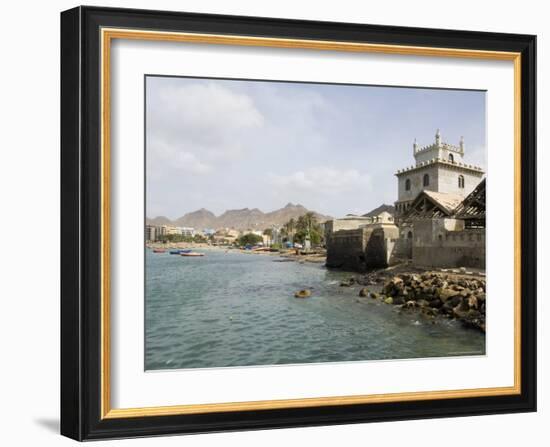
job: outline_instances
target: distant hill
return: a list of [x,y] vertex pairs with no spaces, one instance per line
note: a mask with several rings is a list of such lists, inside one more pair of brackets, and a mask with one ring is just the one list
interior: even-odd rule
[[[239,230],[254,229],[262,230],[270,227],[274,225],[279,226],[287,222],[292,218],[296,219],[310,210],[299,204],[288,203],[286,206],[280,209],[266,213],[256,208],[252,209],[246,208],[226,211],[219,216],[203,208],[193,212],[188,213],[172,221],[163,216],[156,217],[152,219],[148,218],[146,220],[147,224],[156,225],[172,225],[182,227],[192,227],[196,229],[216,228],[231,228]],[[322,222],[333,218],[314,212],[319,221]]]
[[395,216],[395,207],[392,205],[390,205],[383,204],[378,207],[363,215],[363,217],[372,217],[377,215],[383,212],[387,212],[393,216]]
[[215,215],[211,211],[201,208],[199,210],[185,214],[174,221],[171,225],[182,227],[190,227],[203,229],[206,228],[214,228],[217,219]]
[[158,216],[153,219],[147,219],[147,223],[153,225],[172,225],[171,220],[164,216]]

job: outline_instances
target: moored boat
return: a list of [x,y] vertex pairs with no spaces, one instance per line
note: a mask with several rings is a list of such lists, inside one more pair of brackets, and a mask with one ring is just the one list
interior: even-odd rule
[[153,249],[153,253],[165,253],[166,251],[167,250],[160,248],[156,248],[158,249]]
[[179,254],[182,256],[195,257],[205,256],[204,253],[192,252],[183,252]]

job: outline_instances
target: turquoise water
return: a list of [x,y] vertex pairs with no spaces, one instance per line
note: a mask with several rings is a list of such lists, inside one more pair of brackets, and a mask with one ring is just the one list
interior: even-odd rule
[[[397,307],[369,298],[358,297],[359,287],[340,287],[339,282],[352,274],[327,269],[319,264],[283,262],[276,256],[207,250],[206,256],[193,258],[167,254],[154,254],[147,249],[146,258],[145,357],[146,369],[198,368],[393,359],[485,354],[485,335],[477,331],[463,328],[458,322],[441,319],[434,324],[420,314],[400,312]],[[312,298],[294,299],[294,291],[312,287]]]

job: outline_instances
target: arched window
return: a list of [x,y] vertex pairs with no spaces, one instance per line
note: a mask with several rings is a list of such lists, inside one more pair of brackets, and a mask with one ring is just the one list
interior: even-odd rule
[[430,178],[429,180],[429,175],[427,174],[426,173],[423,177],[423,186],[429,186]]
[[465,186],[465,182],[464,177],[463,175],[459,175],[458,180],[458,187],[463,189]]
[[454,163],[454,158],[453,154],[449,154],[448,159],[449,162]]
[[407,239],[411,240],[413,236],[412,232],[410,231],[408,231],[407,235]]
[[405,184],[405,190],[408,191],[411,189],[411,183],[410,179],[406,179]]

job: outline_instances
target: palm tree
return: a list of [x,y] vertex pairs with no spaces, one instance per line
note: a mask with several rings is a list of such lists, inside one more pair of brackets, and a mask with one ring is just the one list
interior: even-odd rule
[[284,224],[283,228],[286,234],[290,239],[293,243],[296,227],[296,223],[293,217],[288,222]]

